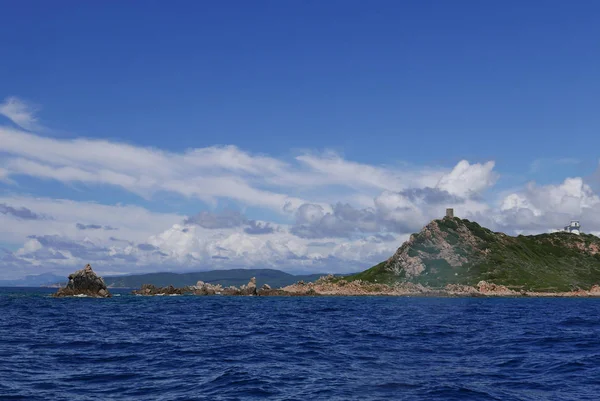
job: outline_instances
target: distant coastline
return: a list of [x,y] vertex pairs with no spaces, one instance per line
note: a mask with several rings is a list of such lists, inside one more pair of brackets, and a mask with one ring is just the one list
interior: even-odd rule
[[[362,272],[346,276],[318,275],[295,276],[275,269],[248,269],[220,270],[192,273],[154,273],[139,275],[101,278],[94,273],[90,265],[70,275],[68,284],[57,291],[56,296],[77,296],[110,297],[109,288],[136,288],[132,293],[143,296],[180,295],[304,296],[364,296],[369,295],[454,297],[458,296],[523,297],[599,297],[600,291],[600,238],[580,233],[561,232],[534,236],[513,237],[487,229],[474,222],[457,218],[450,212],[445,218],[432,221],[418,233],[411,235],[388,260]],[[259,281],[265,284],[257,288]]]

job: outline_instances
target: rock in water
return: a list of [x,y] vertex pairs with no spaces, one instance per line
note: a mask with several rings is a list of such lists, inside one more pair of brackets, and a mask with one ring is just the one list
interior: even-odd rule
[[98,298],[106,298],[112,296],[105,285],[104,280],[93,271],[91,265],[88,264],[82,269],[68,276],[69,280],[67,286],[58,290],[53,297],[81,296],[82,295]]
[[256,277],[252,277],[247,285],[242,285],[238,288],[234,286],[231,286],[223,289],[222,295],[235,295],[250,296],[257,295]]
[[240,288],[240,295],[257,295],[256,278],[252,277],[247,285],[242,285]]
[[132,291],[133,294],[138,295],[154,296],[155,295],[183,295],[193,291],[193,287],[187,287],[177,288],[172,285],[165,287],[157,287],[151,284],[143,284],[139,290]]

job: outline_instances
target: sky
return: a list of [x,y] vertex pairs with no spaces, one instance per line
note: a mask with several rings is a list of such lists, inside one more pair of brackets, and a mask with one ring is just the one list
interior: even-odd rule
[[578,218],[584,232],[600,234],[600,79],[600,26],[597,22],[600,6],[597,1],[453,1],[199,1],[160,2],[0,1],[0,225],[0,280],[50,272],[65,275],[89,263],[102,274],[268,267],[293,272],[342,273],[362,270],[389,257],[409,236],[453,206],[456,215],[512,235],[551,232]]

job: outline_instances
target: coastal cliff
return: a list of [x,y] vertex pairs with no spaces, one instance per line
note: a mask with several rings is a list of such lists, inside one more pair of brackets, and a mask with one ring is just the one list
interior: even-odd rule
[[414,234],[387,260],[365,271],[343,278],[347,281],[361,280],[366,282],[390,284],[399,283],[413,283],[432,288],[442,288],[448,285],[458,285],[475,286],[482,281],[504,286],[513,291],[552,292],[569,292],[580,288],[590,289],[600,281],[600,238],[587,234],[577,235],[565,232],[515,237],[486,229],[475,222],[453,217],[446,217],[429,223],[418,233]]

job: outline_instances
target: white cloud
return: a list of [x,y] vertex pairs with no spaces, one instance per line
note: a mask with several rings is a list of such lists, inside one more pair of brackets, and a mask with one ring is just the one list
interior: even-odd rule
[[[235,200],[244,206],[257,206],[296,216],[295,225],[282,225],[242,218],[233,226],[215,224],[224,220],[218,218],[208,229],[200,226],[211,223],[180,225],[186,217],[173,214],[154,213],[138,206],[102,205],[96,203],[17,196],[0,197],[8,213],[0,214],[0,241],[24,244],[16,256],[31,266],[71,266],[95,261],[130,270],[139,267],[155,269],[170,265],[179,269],[242,266],[299,266],[306,270],[322,270],[328,266],[364,266],[362,256],[371,261],[399,244],[381,241],[372,235],[382,230],[404,234],[420,228],[428,219],[440,216],[440,203],[474,204],[473,210],[483,209],[477,202],[453,196],[471,194],[466,187],[484,191],[491,181],[493,163],[483,165],[461,162],[454,169],[371,166],[345,160],[333,152],[303,154],[291,163],[264,155],[252,155],[233,146],[218,146],[175,153],[102,140],[49,138],[0,126],[0,150],[4,155],[0,161],[4,177],[18,180],[22,175],[61,182],[116,186],[149,199],[157,192],[165,191],[215,204],[221,199]],[[311,238],[328,238],[331,247],[316,247],[309,245]],[[346,188],[344,196],[348,203],[327,202],[336,197],[340,187]],[[27,216],[45,216],[42,218],[23,218]],[[477,180],[487,181],[478,187]]]
[[[316,188],[345,187],[352,195],[345,197],[352,200],[353,194],[359,202],[364,203],[366,194],[374,196],[382,190],[395,191],[413,187],[436,186],[461,195],[474,190],[480,192],[493,182],[492,163],[470,165],[465,160],[452,170],[408,168],[404,170],[364,165],[348,161],[330,152],[319,156],[308,154],[296,157],[300,164],[292,164],[270,157],[246,153],[233,146],[194,149],[179,153],[168,152],[120,143],[88,139],[63,139],[49,138],[0,126],[0,150],[8,155],[2,161],[3,176],[23,175],[69,183],[100,184],[117,186],[147,198],[158,192],[167,191],[213,203],[220,198],[228,198],[250,205],[267,208],[281,212],[293,212],[301,205],[307,203],[320,204],[326,211],[333,200],[329,191],[319,191],[314,199]],[[479,185],[477,180],[487,180]]]
[[[418,230],[431,220],[442,216],[446,207],[453,207],[457,215],[506,232],[540,232],[562,227],[572,218],[580,218],[585,231],[600,231],[600,198],[582,178],[570,178],[557,185],[540,186],[533,183],[505,194],[491,203],[484,201],[498,179],[494,161],[472,164],[463,159],[451,168],[407,165],[371,165],[347,160],[333,152],[305,152],[290,160],[246,152],[234,146],[216,146],[173,152],[105,140],[50,138],[14,128],[0,127],[0,181],[18,194],[0,195],[0,242],[20,246],[16,253],[0,251],[0,278],[9,270],[30,274],[32,269],[54,269],[62,272],[92,261],[101,268],[124,272],[173,269],[184,270],[259,266],[310,271],[348,271],[367,267],[390,256],[409,234]],[[18,195],[23,176],[81,186],[104,185],[118,187],[143,197],[151,204],[156,194],[164,192],[202,201],[214,206],[232,203],[243,209],[269,209],[265,215],[247,216],[243,213],[217,214],[206,210],[195,216],[155,212],[136,205],[104,204]],[[38,124],[31,109],[16,99],[9,99],[0,106],[3,113],[23,128],[32,129]],[[269,214],[270,210],[289,215],[286,225],[255,218]]]
[[33,214],[47,217],[43,219],[20,219],[12,214],[6,214],[0,213],[0,242],[11,243],[19,243],[25,241],[29,235],[62,235],[77,240],[81,240],[92,235],[89,231],[83,231],[77,228],[77,224],[93,224],[118,228],[118,232],[111,230],[95,230],[93,234],[94,238],[101,241],[108,241],[111,236],[120,236],[126,239],[138,242],[146,240],[150,236],[162,231],[183,219],[182,215],[162,213],[153,213],[142,207],[130,205],[104,205],[92,202],[79,202],[68,200],[44,198],[36,198],[24,196],[0,196],[0,203],[17,210],[27,210]]
[[500,201],[499,208],[495,213],[494,222],[500,228],[511,230],[521,230],[525,233],[550,231],[554,229],[560,229],[572,219],[581,219],[584,231],[593,231],[600,230],[600,198],[581,177],[566,178],[561,184],[541,186],[531,183],[521,190],[507,195]]
[[[433,169],[422,165],[418,168],[405,166],[398,168],[376,166],[353,162],[344,159],[334,152],[327,152],[320,154],[305,154],[295,158],[309,167],[312,171],[320,173],[324,176],[324,182],[329,185],[334,184],[346,185],[358,189],[394,190],[398,191],[405,188],[434,186],[446,171],[442,169]],[[314,185],[311,176],[305,184]]]
[[[600,226],[600,200],[580,178],[573,178],[554,186],[538,186],[531,184],[521,191],[505,196],[495,210],[477,200],[457,198],[439,189],[406,190],[401,192],[384,192],[375,199],[376,208],[360,209],[338,203],[327,212],[317,205],[303,205],[297,212],[298,224],[308,225],[314,237],[325,238],[318,243],[308,235],[298,236],[294,226],[271,223],[269,230],[246,232],[252,221],[239,214],[211,215],[207,213],[188,219],[188,224],[184,224],[184,216],[151,212],[138,206],[102,205],[95,203],[25,197],[0,197],[6,214],[0,214],[0,241],[20,240],[24,244],[3,266],[18,266],[25,275],[40,269],[64,272],[89,262],[121,272],[173,270],[177,271],[239,267],[268,267],[318,272],[340,272],[364,269],[390,256],[407,236],[441,214],[440,203],[455,199],[460,216],[526,233],[531,230],[566,224],[571,212],[580,211],[590,229]],[[376,233],[391,227],[396,228],[399,235],[381,235]],[[357,228],[365,234],[354,238],[347,237],[348,228],[352,234]],[[77,226],[108,227],[112,229],[81,230]]]
[[270,176],[277,174],[283,176],[287,174],[285,163],[268,157],[249,155],[232,146],[197,149],[181,153],[172,153],[99,140],[83,139],[68,140],[43,137],[0,126],[0,150],[10,155],[4,159],[3,166],[4,176],[25,175],[45,179],[51,179],[66,183],[77,182],[88,184],[104,184],[117,186],[147,198],[158,191],[167,191],[208,201],[223,197],[237,200],[251,205],[260,206],[283,212],[285,205],[293,210],[307,200],[266,189]]
[[15,97],[7,97],[0,105],[0,114],[6,117],[19,126],[27,130],[33,131],[40,128],[37,119],[35,115],[37,108]]
[[492,160],[483,164],[471,164],[465,160],[461,160],[450,173],[444,175],[439,181],[435,187],[446,191],[453,195],[464,197],[469,197],[477,195],[494,185],[497,179],[497,175],[493,171],[495,164]]

